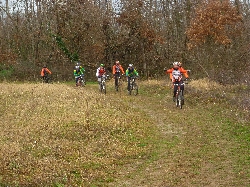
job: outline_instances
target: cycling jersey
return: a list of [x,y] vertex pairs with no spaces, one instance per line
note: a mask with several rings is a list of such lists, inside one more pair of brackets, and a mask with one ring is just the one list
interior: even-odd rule
[[118,65],[113,65],[113,69],[112,73],[114,74],[122,72],[122,74],[124,74],[124,70],[120,64]]
[[133,68],[128,68],[126,71],[126,76],[130,77],[134,76],[138,76],[138,72]]
[[[171,77],[170,75],[172,82],[180,81],[182,78],[182,74],[187,75],[187,70],[182,69],[184,68],[180,68],[176,69],[172,68],[168,70],[167,69],[166,74],[169,73],[170,73]],[[185,77],[188,78],[188,77],[189,76]]]
[[52,74],[50,70],[47,68],[42,68],[41,73],[40,72],[41,76],[45,76],[49,73],[50,74]]
[[105,74],[106,71],[105,68],[101,68],[99,67],[96,72],[96,77],[100,77],[104,74]]

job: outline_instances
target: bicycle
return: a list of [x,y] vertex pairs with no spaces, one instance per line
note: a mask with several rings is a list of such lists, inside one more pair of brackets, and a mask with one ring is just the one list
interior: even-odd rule
[[84,87],[86,85],[86,81],[85,80],[84,75],[81,75],[77,77],[77,86]]
[[174,86],[178,86],[176,93],[175,98],[176,107],[180,107],[178,108],[182,109],[182,107],[184,104],[184,97],[183,90],[180,89],[180,87],[186,85],[184,84],[188,84],[187,82],[185,83],[186,80],[183,80],[183,81],[176,83],[174,83]]
[[109,77],[109,75],[102,75],[101,78],[101,82],[100,80],[99,86],[100,92],[106,94],[106,81]]
[[51,77],[47,74],[42,77],[42,82],[45,83],[52,83],[52,81]]
[[138,93],[138,86],[136,82],[136,78],[138,77],[131,77],[130,79],[130,83],[129,94],[130,96],[133,92],[133,95],[137,95]]

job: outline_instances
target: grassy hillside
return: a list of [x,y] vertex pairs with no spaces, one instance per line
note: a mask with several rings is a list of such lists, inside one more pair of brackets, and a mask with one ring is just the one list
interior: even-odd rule
[[250,170],[249,143],[250,139],[249,128],[249,105],[239,102],[239,89],[249,91],[247,87],[241,86],[236,87],[228,86],[222,86],[203,80],[191,82],[186,88],[185,104],[183,109],[176,108],[172,100],[172,90],[170,84],[164,81],[151,81],[139,82],[140,88],[138,96],[128,96],[124,88],[122,92],[115,92],[113,88],[113,82],[108,82],[107,95],[100,94],[96,84],[89,84],[84,88],[76,88],[70,84],[55,84],[25,83],[21,84],[1,83],[0,102],[0,135],[0,186],[136,186],[249,186]]

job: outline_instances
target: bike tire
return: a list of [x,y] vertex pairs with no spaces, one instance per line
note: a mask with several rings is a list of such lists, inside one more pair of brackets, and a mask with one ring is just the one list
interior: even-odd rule
[[78,79],[77,82],[77,86],[82,86],[81,80]]
[[178,98],[179,108],[182,109],[182,96],[181,91],[178,96]]
[[102,87],[103,87],[101,82],[100,84],[99,82],[99,89],[102,94]]
[[138,95],[138,87],[136,83],[134,83],[133,86],[133,93],[135,96]]
[[82,86],[85,87],[86,86],[86,82],[84,78],[82,81]]
[[49,77],[47,76],[46,75],[43,79],[43,83],[49,83]]
[[179,95],[178,91],[177,91],[175,99],[176,107],[179,107]]
[[106,94],[106,85],[107,84],[103,83],[103,93]]
[[130,96],[132,93],[133,88],[131,84],[128,92]]

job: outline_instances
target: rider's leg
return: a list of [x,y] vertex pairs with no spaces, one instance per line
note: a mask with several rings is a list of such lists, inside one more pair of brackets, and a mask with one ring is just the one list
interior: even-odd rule
[[175,102],[177,90],[178,88],[178,83],[173,83],[174,87],[173,96],[173,101]]
[[129,77],[127,78],[128,84],[127,90],[130,91],[130,83],[131,77]]
[[117,72],[115,75],[115,86],[118,86],[118,82],[119,74]]
[[182,90],[182,95],[184,95],[184,84],[181,84],[180,86],[180,90]]

